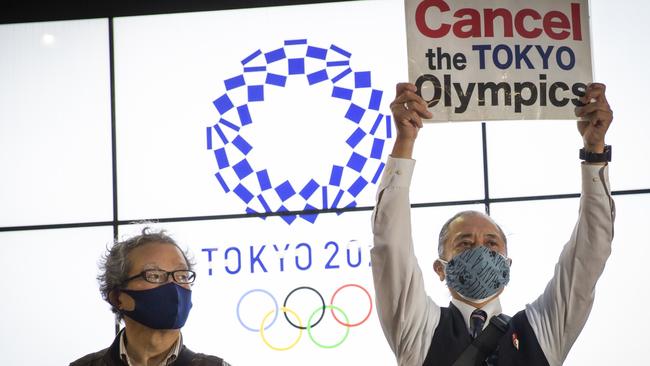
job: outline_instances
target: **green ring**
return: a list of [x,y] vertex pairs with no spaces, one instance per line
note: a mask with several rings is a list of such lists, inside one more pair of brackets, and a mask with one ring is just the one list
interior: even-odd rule
[[320,306],[314,310],[309,319],[307,323],[307,332],[312,342],[319,347],[327,349],[335,348],[341,345],[347,338],[349,334],[350,327],[345,327],[346,329],[345,335],[343,337],[339,342],[333,345],[324,345],[316,341],[312,335],[311,330],[311,323],[312,319],[319,311],[323,311],[325,309],[333,309],[339,311],[344,317],[346,323],[349,323],[349,319],[345,313],[342,309],[336,306],[332,305],[328,305],[326,306]]

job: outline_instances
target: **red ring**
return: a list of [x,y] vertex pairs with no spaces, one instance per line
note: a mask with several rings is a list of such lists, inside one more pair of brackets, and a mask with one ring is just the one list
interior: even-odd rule
[[333,317],[340,324],[347,327],[353,327],[358,326],[362,324],[368,320],[372,312],[373,307],[373,303],[372,298],[368,290],[360,285],[356,284],[347,284],[338,288],[333,294],[330,301],[330,305],[334,305],[334,299],[338,292],[343,289],[347,287],[356,287],[364,291],[368,297],[370,304],[370,308],[367,315],[360,322],[356,323],[346,323],[338,319],[333,309],[330,309]]

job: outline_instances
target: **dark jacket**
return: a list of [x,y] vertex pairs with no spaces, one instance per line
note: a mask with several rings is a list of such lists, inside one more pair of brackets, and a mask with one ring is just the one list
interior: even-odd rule
[[[71,363],[70,366],[127,366],[121,359],[119,350],[120,346],[120,338],[123,331],[118,334],[110,347],[94,353],[89,354]],[[176,366],[227,366],[228,364],[218,357],[194,352],[189,349],[183,344],[177,358],[171,365]]]

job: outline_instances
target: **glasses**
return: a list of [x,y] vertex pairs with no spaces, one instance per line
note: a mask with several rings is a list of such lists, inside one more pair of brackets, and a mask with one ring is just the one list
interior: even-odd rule
[[187,270],[183,270],[167,271],[155,269],[151,269],[149,270],[145,270],[140,273],[125,280],[124,283],[126,283],[134,279],[141,277],[146,281],[150,283],[157,284],[167,283],[170,275],[172,276],[174,282],[181,284],[190,284],[194,282],[196,275],[195,271]]

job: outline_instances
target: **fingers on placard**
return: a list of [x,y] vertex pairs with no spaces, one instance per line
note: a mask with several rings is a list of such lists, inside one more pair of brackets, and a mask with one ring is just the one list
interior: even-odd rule
[[422,117],[431,118],[431,114],[428,110],[426,104],[409,102],[411,103],[408,103],[408,109],[414,111],[416,111],[418,115]]
[[402,82],[403,83],[398,83],[396,86],[396,96],[398,96],[405,91],[410,91],[414,92],[418,90],[417,89],[414,84]]
[[422,127],[422,117],[431,119],[432,115],[428,110],[428,104],[416,93],[417,89],[415,85],[410,83],[398,83],[396,86],[396,96],[394,100],[390,105],[391,111],[396,119],[408,121],[415,126]]
[[399,96],[395,99],[394,104],[400,106],[400,108],[408,110],[413,110],[417,111],[420,116],[430,118],[432,114],[428,110],[428,105],[420,96],[415,93],[410,91],[406,91]]
[[607,103],[607,100],[605,96],[606,87],[605,84],[599,83],[590,83],[587,88],[585,98],[585,102],[588,103],[592,100],[594,100]]
[[576,110],[578,116],[587,115],[596,111],[599,111],[610,112],[609,105],[605,102],[599,101],[595,101],[597,102],[590,103],[586,105],[581,107],[577,107]]

